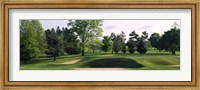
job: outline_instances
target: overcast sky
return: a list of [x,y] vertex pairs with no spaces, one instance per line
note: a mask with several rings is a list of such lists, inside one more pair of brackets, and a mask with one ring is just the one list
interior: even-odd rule
[[[109,37],[111,33],[114,32],[116,34],[120,34],[121,30],[122,31],[126,34],[128,40],[129,36],[129,32],[130,33],[134,30],[135,30],[137,34],[141,35],[142,32],[146,30],[149,35],[149,38],[152,33],[156,32],[160,34],[162,34],[166,31],[170,30],[175,21],[178,25],[178,26],[182,26],[180,25],[181,21],[179,20],[103,20],[103,26],[102,26],[104,33],[103,31],[103,36],[108,35]],[[65,27],[67,26],[68,20],[39,20],[42,25],[43,29],[45,30],[53,28],[55,28],[55,30],[58,25],[60,28]]]

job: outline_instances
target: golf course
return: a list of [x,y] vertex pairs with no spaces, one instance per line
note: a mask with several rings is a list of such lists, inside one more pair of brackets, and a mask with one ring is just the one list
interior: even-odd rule
[[[20,70],[180,70],[180,28],[176,21],[170,20],[21,20],[20,23]],[[54,27],[56,23],[57,27]],[[173,26],[171,24],[174,22]]]
[[66,55],[57,57],[57,60],[55,61],[54,62],[53,57],[47,56],[39,56],[41,57],[37,60],[32,60],[28,62],[25,64],[21,63],[20,68],[22,70],[179,70],[180,68],[180,56],[178,52],[177,55],[172,55],[167,52],[161,52],[152,50],[152,51],[147,52],[145,55],[141,55],[136,53],[134,54],[121,54],[101,53],[94,54],[90,53],[86,53],[85,56],[80,56],[79,54],[75,55]]

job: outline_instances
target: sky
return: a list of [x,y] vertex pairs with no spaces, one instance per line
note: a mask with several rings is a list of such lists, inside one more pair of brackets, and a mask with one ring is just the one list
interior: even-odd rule
[[[129,32],[130,34],[134,29],[136,33],[140,35],[143,33],[141,32],[147,31],[147,32],[149,36],[155,32],[160,34],[161,35],[165,33],[163,32],[170,30],[173,26],[175,22],[178,27],[181,27],[181,21],[179,20],[103,20],[103,27],[102,25],[103,32],[103,36],[110,36],[110,35],[113,31],[116,34],[120,34],[122,30],[125,34],[128,41],[129,36]],[[65,27],[67,26],[68,20],[39,20],[42,25],[43,29],[45,30],[53,28],[57,28],[58,25],[60,28]]]

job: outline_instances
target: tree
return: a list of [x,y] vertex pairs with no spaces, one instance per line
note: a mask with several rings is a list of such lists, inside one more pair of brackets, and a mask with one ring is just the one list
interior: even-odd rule
[[136,49],[136,47],[137,41],[139,37],[138,33],[137,35],[135,31],[132,31],[129,35],[130,37],[127,43],[128,49],[128,50],[130,53],[134,53]]
[[103,50],[105,52],[109,51],[112,47],[112,41],[110,37],[108,36],[104,36],[102,41],[103,45],[101,48],[101,50]]
[[72,29],[73,29],[76,34],[77,36],[78,34],[78,37],[81,43],[80,42],[82,51],[82,56],[84,56],[85,46],[85,44],[90,40],[88,39],[96,38],[101,36],[103,31],[102,30],[101,25],[102,27],[102,20],[69,20],[68,26]]
[[121,35],[117,35],[115,39],[114,38],[113,46],[113,50],[117,55],[118,53],[118,52],[122,50],[122,46],[123,44],[121,38],[122,40]]
[[153,33],[148,40],[150,41],[152,47],[157,48],[158,48],[158,41],[160,40],[161,36],[160,37],[159,33]]
[[176,51],[180,50],[180,29],[175,27],[173,28],[172,28],[168,31],[164,33],[164,34],[159,41],[159,45],[158,48],[159,50],[163,50],[167,51],[172,52],[173,55],[177,54],[176,53]]
[[144,39],[143,41],[140,37],[137,43],[137,52],[139,52],[141,54],[145,54],[147,51],[147,47],[144,41]]
[[57,39],[59,46],[56,48],[61,50],[58,50],[60,54],[57,56],[62,55],[64,54],[64,40],[63,42],[64,38],[63,35],[63,31],[61,30],[59,26],[57,26],[56,33]]
[[27,61],[33,59],[37,57],[37,52],[39,51],[38,46],[37,33],[35,32],[33,23],[29,20],[21,20],[20,23],[20,60],[24,60],[24,63],[27,64]]
[[66,26],[66,28],[62,28],[63,32],[63,34],[64,48],[65,52],[69,54],[77,54],[81,53],[80,42],[77,35],[75,35],[74,31],[72,29],[68,29]]
[[137,46],[136,44],[137,48],[137,52],[139,52],[141,54],[145,54],[147,51],[147,46],[148,42],[147,44],[148,33],[145,31],[143,32],[142,33],[141,37],[139,37],[137,41]]
[[128,51],[128,52],[133,53],[135,52],[135,49],[136,45],[134,41],[129,39],[129,41],[127,41]]
[[113,45],[112,46],[112,53],[113,55],[114,47],[113,49],[114,44],[114,41],[116,37],[115,33],[111,33],[110,37],[112,41]]
[[125,40],[126,42],[126,36],[124,32],[122,31],[120,34],[122,46],[121,45],[122,49],[121,52],[124,53],[126,53],[126,45]]
[[117,53],[120,51],[124,53],[126,53],[126,42],[125,44],[126,38],[124,37],[126,37],[124,32],[122,31],[120,34],[116,35],[114,34],[116,33],[111,33],[110,37],[113,42],[112,52],[113,54],[113,50],[116,54]]
[[95,50],[100,50],[103,44],[99,38],[95,38],[88,41],[88,46],[91,50],[92,48],[92,52],[95,53]]
[[[165,50],[165,43],[164,45],[165,40],[163,39],[160,39],[157,44],[157,49],[160,51]],[[166,51],[168,51],[167,48]],[[162,38],[162,36],[160,37]]]
[[39,53],[43,53],[47,50],[47,46],[46,37],[44,29],[43,29],[41,24],[40,24],[39,20],[34,20],[30,21],[32,22],[34,29],[37,34],[37,39],[38,43]]
[[56,33],[56,32],[53,27],[50,31],[49,29],[44,32],[46,32],[46,36],[48,47],[48,54],[52,55],[54,57],[54,61],[55,61],[57,56],[63,55],[64,53],[63,48],[64,50],[62,38],[57,34],[59,33]]
[[62,37],[63,32],[58,25],[56,31],[57,35]]
[[126,43],[123,43],[122,46],[122,53],[124,53],[125,55],[127,48],[126,47]]

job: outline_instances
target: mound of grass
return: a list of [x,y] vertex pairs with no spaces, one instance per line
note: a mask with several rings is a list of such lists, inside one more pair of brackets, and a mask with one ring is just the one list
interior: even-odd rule
[[97,59],[92,61],[85,64],[84,65],[85,67],[98,68],[139,68],[144,67],[143,65],[138,63],[134,60],[127,58],[103,58],[101,59]]

